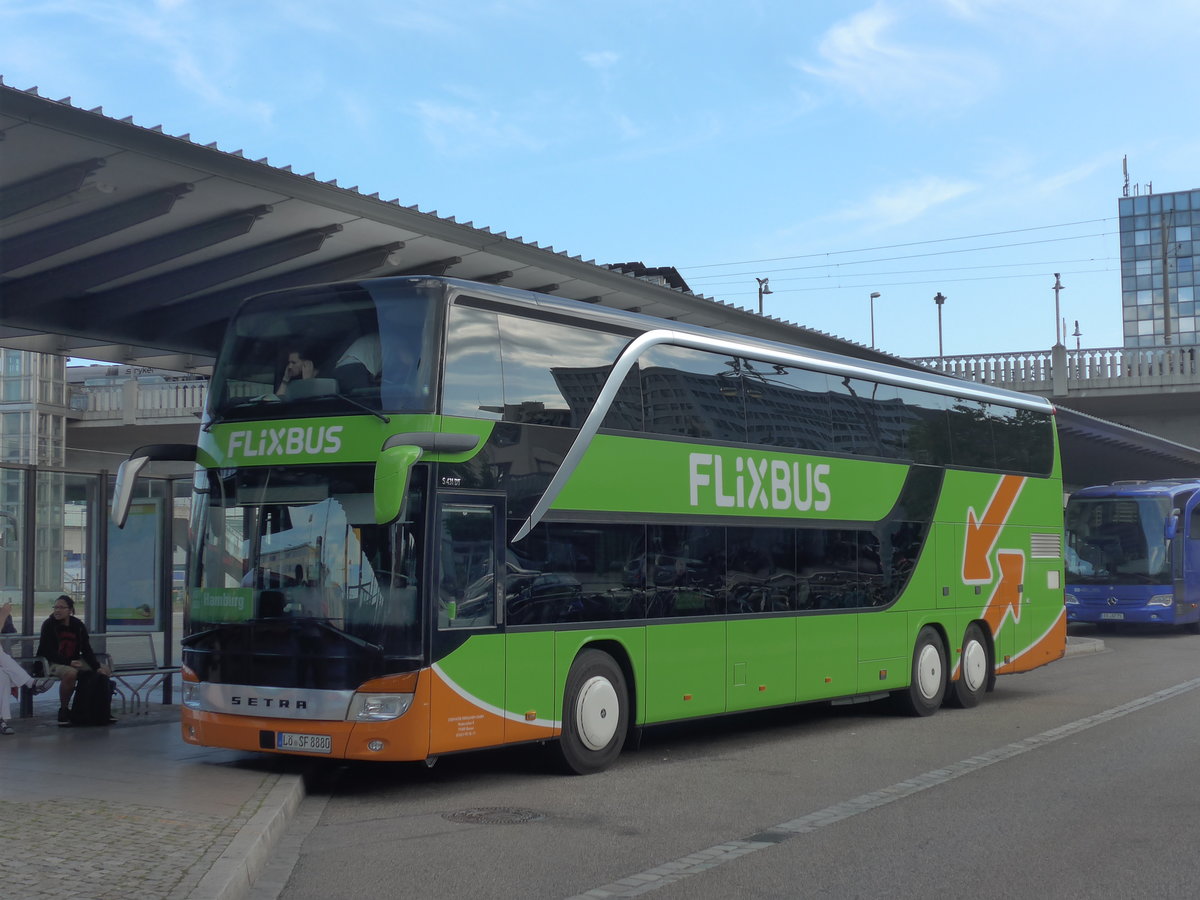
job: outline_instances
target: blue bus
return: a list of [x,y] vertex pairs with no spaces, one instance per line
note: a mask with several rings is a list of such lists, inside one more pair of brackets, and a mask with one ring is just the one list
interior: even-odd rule
[[1152,481],[1119,481],[1074,492],[1068,499],[1065,516],[1066,550],[1066,607],[1068,622],[1161,624],[1183,626],[1200,635],[1200,478],[1175,478]]

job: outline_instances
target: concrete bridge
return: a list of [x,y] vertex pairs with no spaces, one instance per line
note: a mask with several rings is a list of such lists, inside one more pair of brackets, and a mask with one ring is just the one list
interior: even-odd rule
[[1040,395],[1066,408],[1114,422],[1191,447],[1200,447],[1200,347],[1190,345],[1141,348],[1107,348],[1071,350],[1061,344],[1049,350],[922,358],[914,361],[953,377]]

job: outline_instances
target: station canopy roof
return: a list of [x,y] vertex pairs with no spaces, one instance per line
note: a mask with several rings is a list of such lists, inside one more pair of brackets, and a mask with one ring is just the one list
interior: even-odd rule
[[515,287],[835,352],[854,346],[856,354],[902,365],[906,362],[826,334],[693,294],[675,270],[630,263],[603,265],[372,194],[229,151],[90,110],[0,83],[0,346],[186,371],[208,371],[229,315],[247,295],[293,286],[401,274],[443,275]]

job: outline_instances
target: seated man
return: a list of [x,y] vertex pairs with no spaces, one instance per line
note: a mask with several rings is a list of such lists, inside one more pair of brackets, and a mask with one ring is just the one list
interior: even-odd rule
[[294,350],[289,353],[279,385],[275,392],[278,397],[285,397],[287,393],[289,382],[313,378],[317,375],[317,371],[308,353],[302,350]]
[[[36,693],[41,693],[53,686],[53,678],[41,678],[35,679],[26,672],[10,655],[0,648],[0,735],[10,735],[15,733],[9,724],[11,717],[11,697],[16,687],[29,687]],[[0,606],[0,621],[4,621],[11,615],[12,603],[7,602]]]
[[36,655],[46,658],[50,664],[50,675],[60,679],[60,707],[57,720],[61,726],[70,723],[70,701],[80,671],[95,671],[105,676],[110,676],[111,672],[100,664],[91,647],[87,630],[82,621],[74,616],[74,600],[63,593],[54,602],[52,615],[43,623]]
[[338,382],[340,390],[347,392],[357,389],[375,386],[378,382],[382,367],[380,344],[378,334],[368,334],[358,338],[349,345],[336,362],[333,373]]

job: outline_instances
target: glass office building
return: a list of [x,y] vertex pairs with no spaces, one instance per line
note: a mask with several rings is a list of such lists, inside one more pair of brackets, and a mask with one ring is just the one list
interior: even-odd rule
[[[1197,307],[1195,264],[1200,252],[1200,189],[1120,198],[1119,205],[1124,346],[1128,348],[1173,345],[1195,345],[1200,342],[1200,311]],[[1165,315],[1163,290],[1165,266],[1170,315]]]

